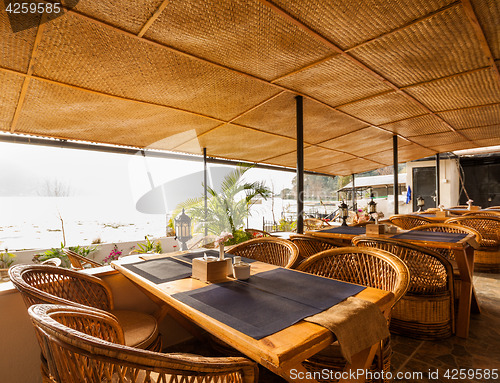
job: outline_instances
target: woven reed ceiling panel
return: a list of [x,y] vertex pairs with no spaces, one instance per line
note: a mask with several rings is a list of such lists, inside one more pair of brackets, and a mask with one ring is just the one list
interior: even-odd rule
[[224,0],[210,1],[188,0],[174,0],[168,2],[166,9],[145,35],[145,37],[224,65],[231,67],[267,80],[271,80],[303,67],[332,54],[333,52],[297,27],[284,19],[256,0]]
[[[296,138],[296,118],[295,95],[287,91],[266,103],[234,120],[235,123],[269,132],[280,134],[292,138]],[[305,142],[315,144],[337,137],[368,126],[367,124],[312,100],[304,99],[304,118],[307,122],[304,127]]]
[[475,126],[490,126],[498,123],[498,116],[500,116],[500,104],[484,106],[482,106],[438,113],[438,115],[457,129],[462,129],[471,128]]
[[[48,136],[61,138],[78,139],[82,136],[93,137],[96,142],[127,145],[135,139],[138,146],[156,149],[172,149],[190,139],[193,134],[186,136],[186,132],[195,131],[194,136],[204,133],[219,124],[215,121],[187,113],[159,106],[142,103],[132,103],[119,99],[110,99],[104,96],[90,93],[68,87],[64,87],[33,79],[30,83],[18,124],[20,130],[29,134],[42,134]],[[71,125],[70,131],[66,128]]]
[[[256,162],[265,162],[266,159],[294,151],[295,147],[295,140],[288,138],[272,135],[230,124],[226,124],[200,136],[196,139],[179,146],[175,149],[181,151],[196,154],[201,154],[203,146],[207,148],[207,154],[210,156],[216,153],[222,157],[227,158],[237,158],[237,156],[242,155],[241,160]],[[247,150],[250,145],[253,150]]]
[[17,76],[13,74],[5,72],[0,72],[0,130],[9,131],[10,123],[13,117],[21,89],[23,81],[22,77]]
[[296,95],[304,96],[305,169],[323,173],[345,175],[374,169],[392,164],[392,135],[399,135],[399,161],[409,161],[448,151],[500,144],[500,0],[354,0],[350,1],[226,0],[208,1],[186,0],[80,0],[75,8],[49,22],[13,33],[3,4],[0,14],[0,130],[13,133],[185,152],[199,154],[204,146],[210,156],[294,167],[296,162]]

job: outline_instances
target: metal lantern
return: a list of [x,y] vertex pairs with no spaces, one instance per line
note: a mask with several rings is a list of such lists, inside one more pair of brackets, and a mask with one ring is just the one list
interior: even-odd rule
[[420,196],[418,196],[417,201],[418,212],[422,212],[422,209],[425,204],[425,200]]
[[375,201],[374,203],[374,197],[373,193],[370,194],[371,200],[368,204],[368,213],[370,216],[370,221],[374,221],[373,214],[374,214],[378,211],[376,209],[377,205]]
[[181,214],[175,218],[175,230],[177,238],[181,244],[181,250],[188,250],[186,243],[188,241],[192,238],[191,231],[191,218],[185,214],[184,208]]
[[346,219],[347,221],[348,215],[348,206],[345,202],[344,199],[340,205],[339,204],[340,211],[340,215],[343,221],[342,224],[342,226],[347,226]]

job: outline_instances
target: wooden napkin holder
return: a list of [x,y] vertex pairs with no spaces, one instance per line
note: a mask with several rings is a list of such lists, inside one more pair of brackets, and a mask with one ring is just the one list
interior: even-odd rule
[[364,227],[366,227],[366,235],[375,235],[384,234],[385,232],[385,225],[383,224],[368,224]]
[[231,259],[229,258],[222,260],[209,260],[202,258],[194,258],[192,264],[192,277],[200,280],[206,282],[214,282],[221,281],[226,279],[228,274],[228,268],[231,267]]
[[448,212],[446,211],[436,211],[435,216],[437,218],[445,218],[449,216]]

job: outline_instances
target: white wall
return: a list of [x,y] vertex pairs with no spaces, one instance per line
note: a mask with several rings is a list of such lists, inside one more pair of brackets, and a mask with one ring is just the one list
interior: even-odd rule
[[[20,294],[13,286],[11,282],[0,284],[0,383],[38,383],[42,381],[40,371],[40,349],[23,300]],[[112,291],[116,309],[129,309],[153,314],[159,307],[130,281],[108,266],[85,271],[98,276],[109,285]],[[160,330],[164,346],[178,343],[191,338],[191,335],[168,316],[160,324]]]
[[[456,161],[452,159],[445,159],[440,161],[440,203],[446,207],[449,207],[458,205],[460,186],[458,165]],[[406,166],[407,176],[407,185],[411,186],[412,190],[415,190],[412,176],[413,172],[413,168],[420,167],[435,167],[436,163],[435,161],[422,161],[420,162],[408,162]],[[427,208],[435,206],[424,206]],[[411,198],[415,198],[413,194]],[[412,206],[410,203],[410,211]]]

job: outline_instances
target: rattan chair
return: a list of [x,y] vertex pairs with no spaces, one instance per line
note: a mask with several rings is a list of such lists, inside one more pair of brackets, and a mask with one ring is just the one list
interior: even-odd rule
[[[453,224],[436,223],[434,224],[428,224],[416,227],[411,230],[420,231],[439,232],[454,233],[473,234],[476,240],[479,244],[482,239],[481,234],[475,230],[471,228],[459,225]],[[452,265],[453,269],[454,281],[454,295],[456,303],[459,300],[461,283],[460,275],[453,250],[447,249],[445,248],[433,249],[448,259]]]
[[123,345],[123,334],[119,325],[113,317],[104,313],[82,308],[54,305],[34,305],[29,308],[29,314],[35,327],[42,350],[48,361],[49,370],[52,381],[59,383],[112,383],[116,382],[131,383],[155,383],[166,382],[189,383],[193,382],[214,383],[224,382],[245,383],[257,382],[258,374],[257,364],[243,357],[204,357],[191,354],[164,354],[133,348]]
[[305,231],[306,230],[315,230],[330,226],[327,222],[321,219],[315,218],[304,218],[303,222]]
[[297,261],[293,268],[295,268],[306,259],[315,254],[329,249],[341,247],[346,245],[331,239],[322,238],[304,234],[294,234],[290,236],[290,240],[298,247],[299,251],[299,256]]
[[405,215],[401,214],[402,215],[394,215],[389,218],[390,223],[402,229],[407,230],[411,229],[415,227],[430,223],[433,221],[428,218],[414,214],[409,214]]
[[[408,267],[399,258],[383,250],[357,247],[345,247],[323,251],[308,258],[299,266],[298,270],[321,276],[381,289],[394,292],[395,304],[400,300],[408,288],[409,282],[409,276]],[[341,371],[347,363],[342,356],[338,342],[335,343],[308,359],[303,363],[310,372],[320,372],[325,369],[333,371]],[[376,371],[382,370],[386,373],[390,371],[390,363],[392,351],[389,338],[383,342],[380,353],[376,357],[369,370]],[[330,380],[320,380],[325,382]]]
[[62,262],[60,258],[54,257],[52,258],[50,258],[40,263],[40,264],[45,265],[49,265],[58,267],[61,266]]
[[492,210],[482,210],[480,211],[471,211],[463,214],[462,216],[469,216],[473,215],[478,216],[487,216],[500,217],[500,211]]
[[378,237],[359,236],[352,239],[352,243],[357,246],[372,247],[388,251],[401,259],[408,267],[410,274],[410,283],[408,291],[393,309],[390,330],[394,333],[419,339],[432,340],[446,338],[454,334],[455,320],[453,278],[452,264],[440,254],[428,249],[402,241]]
[[81,270],[85,268],[89,268],[100,267],[104,265],[100,263],[92,260],[77,253],[71,250],[64,248],[63,251],[70,261],[72,270]]
[[498,273],[500,272],[500,217],[474,214],[451,218],[445,221],[445,223],[456,224],[474,229],[481,234],[481,239],[479,243],[480,247],[474,251],[474,267],[475,271],[483,272]]
[[255,238],[233,246],[228,252],[234,255],[240,256],[256,260],[283,267],[290,268],[297,262],[299,251],[296,245],[285,239],[274,237],[264,237],[260,238]]
[[118,321],[123,329],[125,336],[125,345],[133,347],[157,351],[161,350],[161,338],[156,319],[151,315],[139,312],[127,310],[115,310],[111,290],[100,278],[69,269],[45,265],[34,265],[16,265],[9,269],[9,275],[12,282],[20,292],[27,306],[40,303],[70,305],[82,308],[92,307],[112,314]]
[[499,209],[500,211],[500,206],[491,206],[484,209],[486,210],[495,209]]

